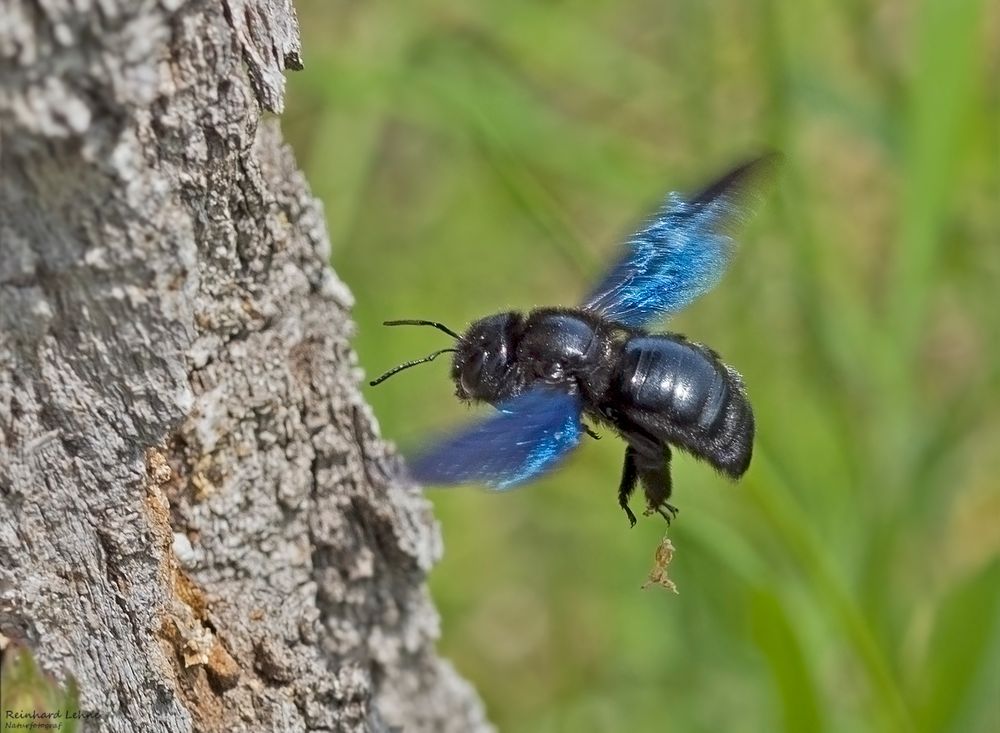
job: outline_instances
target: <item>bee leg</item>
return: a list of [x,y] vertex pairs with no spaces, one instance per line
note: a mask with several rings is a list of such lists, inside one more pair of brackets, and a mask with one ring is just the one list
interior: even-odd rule
[[678,508],[665,501],[661,506],[656,509],[656,512],[663,516],[669,525],[676,516],[679,511]]
[[621,481],[618,494],[619,505],[623,509],[627,516],[631,527],[635,526],[637,520],[635,515],[630,508],[628,504],[628,500],[636,485],[638,476],[635,458],[636,453],[633,447],[629,446],[626,450],[622,472]]
[[669,447],[664,445],[660,448],[659,455],[655,456],[645,454],[641,455],[637,467],[647,501],[647,507],[644,514],[648,516],[654,513],[659,513],[670,524],[679,510],[667,501],[672,493],[672,482],[670,470],[671,453]]

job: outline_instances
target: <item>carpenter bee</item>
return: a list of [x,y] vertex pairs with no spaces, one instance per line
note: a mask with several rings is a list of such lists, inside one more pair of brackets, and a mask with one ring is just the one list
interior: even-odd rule
[[645,492],[647,515],[656,512],[670,522],[678,510],[668,502],[672,491],[670,471],[671,445],[687,452],[735,480],[749,467],[755,428],[753,413],[741,377],[712,350],[677,333],[650,333],[645,327],[666,314],[675,313],[718,283],[735,246],[732,234],[752,212],[779,159],[769,153],[735,167],[691,198],[672,193],[648,222],[626,242],[622,256],[578,308],[546,307],[524,313],[504,312],[476,321],[461,335],[438,322],[419,320],[386,321],[386,325],[428,325],[455,338],[455,345],[398,366],[371,382],[374,386],[402,370],[453,352],[451,374],[459,399],[493,405],[497,412],[439,441],[409,462],[411,477],[425,484],[482,483],[500,490],[524,483],[551,469],[578,445],[584,432],[597,437],[582,419],[609,427],[627,443],[617,499],[632,526],[637,522],[628,502],[638,482]]

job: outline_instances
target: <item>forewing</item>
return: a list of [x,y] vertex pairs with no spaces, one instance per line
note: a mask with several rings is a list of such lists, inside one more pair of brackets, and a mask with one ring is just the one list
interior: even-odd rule
[[598,312],[611,320],[631,326],[642,326],[665,314],[677,311],[714,286],[722,276],[734,248],[733,234],[754,212],[767,182],[772,178],[779,159],[776,154],[767,154],[736,167],[692,198],[686,199],[675,193],[669,194],[663,206],[646,225],[626,242],[623,255],[584,303],[584,307]]
[[468,483],[483,483],[498,489],[506,489],[534,478],[551,469],[579,443],[582,431],[580,396],[545,388],[536,388],[500,406],[496,413],[442,440],[408,462],[411,476],[421,483],[442,485]]

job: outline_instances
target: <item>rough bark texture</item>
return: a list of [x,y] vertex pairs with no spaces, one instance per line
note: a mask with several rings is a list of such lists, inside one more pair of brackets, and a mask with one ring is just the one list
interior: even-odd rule
[[261,121],[261,108],[281,111],[284,68],[300,66],[296,18],[288,0],[209,1],[51,0],[0,3],[0,534],[0,634],[26,643],[49,672],[78,678],[84,710],[99,713],[102,731],[488,730],[476,694],[432,650],[438,622],[423,582],[441,547],[429,506],[417,490],[396,479],[396,460],[377,437],[373,419],[359,396],[349,317],[350,294],[328,268],[323,217],[272,122]]

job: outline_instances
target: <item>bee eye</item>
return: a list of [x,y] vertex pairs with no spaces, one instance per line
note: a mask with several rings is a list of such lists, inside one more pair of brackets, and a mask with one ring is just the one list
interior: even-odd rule
[[482,371],[484,364],[484,353],[481,351],[475,351],[468,357],[462,370],[466,378],[473,380],[477,379]]

